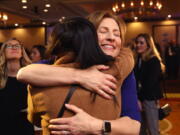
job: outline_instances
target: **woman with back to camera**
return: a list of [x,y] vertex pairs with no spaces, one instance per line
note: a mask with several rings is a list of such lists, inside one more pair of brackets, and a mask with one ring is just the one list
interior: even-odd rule
[[163,65],[162,60],[155,46],[153,39],[149,34],[143,33],[138,35],[135,39],[135,44],[134,49],[136,62],[135,71],[135,76],[137,81],[138,91],[138,97],[141,103],[142,107],[142,120],[141,135],[147,135],[145,134],[155,135],[159,135],[159,127],[158,106],[158,100],[163,97],[162,92],[160,88],[160,80],[162,72],[164,72],[165,68],[164,63]]
[[27,90],[26,85],[18,81],[17,82],[16,76],[18,71],[21,67],[31,63],[31,62],[26,53],[20,41],[15,38],[12,38],[3,43],[1,47],[0,54],[0,105],[1,109],[0,110],[1,120],[0,125],[1,133],[6,135],[10,135],[14,134],[18,135],[22,134],[27,135],[32,135],[34,134],[33,127],[29,121],[27,119],[27,114],[26,110],[27,106]]
[[[89,67],[94,65],[101,64],[109,65],[110,69],[105,72],[115,76],[117,80],[117,87],[114,92],[115,92],[115,96],[112,96],[113,100],[107,100],[81,87],[77,87],[72,96],[69,103],[73,104],[83,109],[95,117],[108,120],[118,118],[121,112],[121,96],[120,87],[123,81],[126,76],[119,71],[119,65],[113,64],[111,62],[116,62],[121,63],[118,61],[114,61],[114,58],[109,55],[105,55],[98,45],[97,34],[93,24],[86,19],[78,17],[68,18],[57,24],[53,31],[52,36],[52,43],[49,48],[50,52],[51,52],[60,58],[54,64],[65,67],[71,67],[79,69],[85,69]],[[40,122],[38,119],[42,119],[41,120],[41,125],[43,129],[43,134],[46,135],[50,133],[47,129],[47,126],[51,118],[56,118],[61,107],[62,107],[68,91],[72,86],[67,85],[63,86],[59,86],[40,88],[34,87],[30,88],[30,92],[32,96],[32,104],[33,108],[28,108],[33,110],[29,113],[33,122],[38,125]],[[74,115],[70,112],[65,110],[63,117],[68,117]],[[123,70],[124,66],[121,66],[121,70]],[[129,69],[124,69],[125,72]],[[129,72],[132,71],[130,67]],[[119,52],[119,48],[116,53]]]
[[[139,124],[139,114],[137,106],[136,93],[134,86],[134,80],[133,73],[131,73],[126,80],[123,85],[122,90],[122,114],[120,119],[110,121],[112,128],[112,134],[138,134]],[[97,12],[94,12],[91,17],[99,18],[95,23],[98,30],[99,26],[104,18],[111,18],[106,20],[107,22],[103,23],[102,27],[105,32],[101,31],[98,35],[99,40],[99,44],[103,46],[104,45],[103,51],[109,52],[117,55],[121,61],[121,57],[127,57],[123,63],[123,65],[128,66],[134,63],[129,63],[131,58],[131,53],[127,50],[123,48],[122,49],[119,54],[114,53],[117,48],[112,49],[112,47],[107,45],[114,44],[120,46],[124,44],[120,41],[124,39],[124,26],[120,19],[114,15],[110,12],[106,11],[101,11]],[[72,76],[73,74],[72,70],[68,69],[64,70],[64,72],[61,72],[59,66],[58,68],[54,67],[54,69],[50,71],[49,65],[32,65],[25,68],[19,72],[19,79],[29,82],[36,85],[40,84],[44,86],[46,82],[52,83],[52,85],[56,85],[66,81],[66,75],[64,80],[61,79],[62,75],[69,73],[68,77]],[[109,91],[112,95],[114,91],[110,92],[113,86],[111,82],[109,84],[108,80],[113,80],[108,74],[103,74],[93,67],[86,70],[79,71],[73,71],[77,73],[79,72],[78,76],[72,78],[77,80],[73,82],[72,79],[68,79],[68,81],[72,81],[67,83],[75,83],[79,82],[84,87],[91,89],[94,89],[97,93],[109,98],[107,94]],[[70,118],[71,122],[66,126],[76,129],[71,131],[72,134],[76,134],[76,131],[80,132],[85,134],[90,132],[94,133],[95,132],[99,133],[101,129],[102,125],[102,120],[96,119],[81,111],[76,113],[75,117]],[[32,76],[42,81],[38,82],[33,82],[34,79],[30,80],[28,76]],[[91,123],[87,123],[87,121],[83,121],[90,117],[96,124]],[[77,121],[73,121],[73,118],[83,118],[78,120],[78,124]],[[37,67],[39,67],[43,70],[37,71]],[[32,75],[25,74],[25,70]],[[109,21],[112,23],[113,21],[113,25],[109,25]],[[62,133],[57,131],[52,133]],[[88,129],[93,126],[95,128]],[[101,36],[102,33],[105,36]],[[70,71],[66,73],[65,71]],[[42,75],[39,74],[42,72]],[[131,127],[131,130],[128,129]],[[48,76],[48,78],[45,77]],[[80,124],[82,125],[77,125]],[[58,126],[57,129],[58,130]]]

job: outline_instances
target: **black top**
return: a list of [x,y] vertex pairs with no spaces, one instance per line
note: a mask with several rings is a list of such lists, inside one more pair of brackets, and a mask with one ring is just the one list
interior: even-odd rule
[[[8,79],[5,88],[1,89],[0,92],[0,117],[1,115],[0,121],[0,131],[1,133],[5,132],[6,135],[15,134],[33,135],[33,127],[29,122],[27,119],[27,113],[22,111],[27,108],[27,88],[26,84],[24,84],[18,81],[17,80],[15,77],[8,77]],[[9,128],[8,129],[8,130],[5,129]]]
[[141,61],[140,63],[140,58],[135,66],[134,72],[135,70],[135,75],[137,83],[138,97],[141,101],[146,100],[156,100],[162,98],[163,96],[160,86],[161,70],[160,62],[157,57],[153,57],[147,61]]

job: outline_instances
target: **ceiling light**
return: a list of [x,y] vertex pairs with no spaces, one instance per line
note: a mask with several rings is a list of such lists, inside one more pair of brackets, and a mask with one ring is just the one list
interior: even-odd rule
[[47,12],[48,12],[48,9],[45,9],[42,11]]
[[16,27],[20,25],[17,23],[14,24]]
[[136,15],[134,18],[134,21],[137,21],[138,19],[138,17]]
[[167,17],[169,18],[167,19],[169,19],[173,16],[169,14]]
[[20,2],[24,3],[27,3],[27,0],[23,0]]
[[3,12],[0,12],[0,21],[7,21],[8,19],[8,15]]
[[23,9],[27,9],[27,6],[22,6]]
[[43,25],[46,25],[46,22],[42,22]]
[[50,4],[46,4],[45,7],[51,7],[51,5]]
[[138,19],[142,17],[153,16],[153,15],[161,10],[163,6],[161,2],[161,0],[115,0],[115,2],[112,7],[113,12],[117,13],[115,14],[121,15],[125,18],[131,18],[137,16],[138,18]]

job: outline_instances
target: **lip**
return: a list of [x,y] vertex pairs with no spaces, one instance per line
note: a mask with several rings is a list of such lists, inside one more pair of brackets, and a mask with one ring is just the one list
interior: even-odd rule
[[15,53],[15,54],[20,52],[16,51],[11,51],[11,53]]
[[112,50],[116,49],[115,45],[111,44],[101,44],[101,47],[105,49],[112,49],[110,50],[114,49]]

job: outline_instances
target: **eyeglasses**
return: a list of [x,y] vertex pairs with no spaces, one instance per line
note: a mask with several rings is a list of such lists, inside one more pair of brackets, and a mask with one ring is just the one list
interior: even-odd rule
[[21,47],[21,45],[20,44],[17,44],[13,45],[6,45],[6,48],[11,49],[20,49]]
[[136,44],[144,45],[144,42],[142,41],[135,41]]

